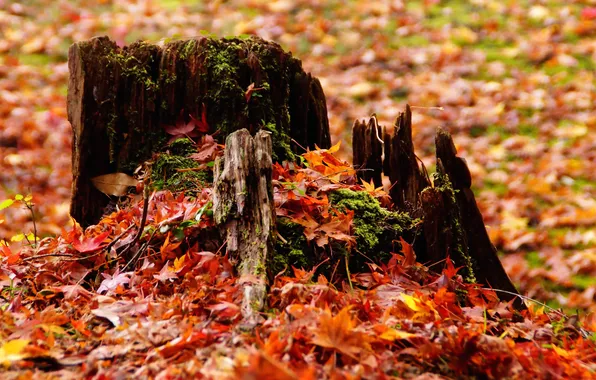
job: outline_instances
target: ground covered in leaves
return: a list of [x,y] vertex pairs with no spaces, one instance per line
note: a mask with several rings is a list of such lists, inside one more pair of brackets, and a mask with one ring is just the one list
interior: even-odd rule
[[[357,185],[351,165],[332,156],[339,146],[303,154],[304,167],[275,164],[273,172],[277,220],[303,227],[300,236],[310,243],[322,264],[331,264],[331,275],[286,266],[274,277],[260,322],[254,330],[244,327],[240,307],[243,279],[235,276],[235,261],[217,248],[212,217],[211,187],[204,187],[195,198],[160,190],[150,195],[143,234],[138,234],[145,202],[132,195],[96,225],[83,230],[79,226],[36,242],[36,236],[26,237],[31,244],[16,251],[1,245],[3,284],[0,359],[8,376],[48,373],[61,378],[97,378],[152,377],[163,379],[203,376],[210,378],[264,378],[287,379],[411,377],[435,375],[449,377],[522,378],[526,376],[588,378],[596,371],[596,354],[593,331],[596,321],[592,318],[579,319],[530,303],[530,309],[519,313],[508,304],[501,303],[493,290],[465,282],[448,258],[440,274],[416,262],[413,247],[401,238],[401,250],[383,263],[369,263],[365,273],[350,273],[348,267],[361,244],[355,224],[355,211],[329,201],[336,192],[362,192],[374,208],[389,200],[385,191],[368,184]],[[18,196],[12,202],[31,207],[31,198]],[[291,236],[279,234],[278,240],[285,243]]]
[[[343,366],[345,374],[415,375],[425,370],[449,376],[463,371],[469,375],[516,376],[521,369],[542,377],[564,375],[577,378],[594,361],[593,336],[581,329],[594,330],[596,255],[596,171],[596,126],[594,72],[596,65],[596,10],[579,2],[491,1],[327,1],[218,1],[201,4],[179,1],[0,1],[0,203],[0,235],[10,247],[2,246],[0,358],[10,364],[33,366],[83,365],[85,374],[140,370],[142,374],[203,372],[207,376],[266,373],[317,377]],[[106,33],[123,45],[137,39],[188,38],[207,33],[222,36],[255,33],[278,42],[303,60],[305,68],[320,78],[327,96],[333,140],[344,140],[343,158],[349,156],[349,135],[353,120],[376,112],[382,124],[390,125],[407,102],[414,107],[414,141],[423,161],[431,166],[435,126],[447,127],[470,167],[479,204],[493,242],[503,254],[506,269],[523,294],[571,314],[578,310],[581,316],[568,318],[536,307],[526,316],[513,315],[483,291],[461,284],[451,269],[434,275],[422,266],[395,257],[363,274],[325,279],[300,271],[277,277],[271,293],[269,317],[255,335],[237,332],[236,285],[228,261],[219,250],[184,245],[185,227],[161,232],[163,225],[195,219],[191,229],[207,228],[208,219],[196,218],[207,196],[174,204],[177,196],[161,192],[152,198],[151,222],[155,229],[154,255],[142,260],[140,270],[115,272],[113,250],[121,250],[140,219],[140,204],[134,202],[87,232],[68,226],[71,130],[66,118],[67,50],[70,43]],[[33,261],[29,256],[49,254],[64,254]],[[35,242],[34,231],[41,240],[37,249],[23,242]],[[80,377],[80,368],[63,370]],[[104,248],[129,228],[109,249]],[[23,356],[38,358],[22,363]]]

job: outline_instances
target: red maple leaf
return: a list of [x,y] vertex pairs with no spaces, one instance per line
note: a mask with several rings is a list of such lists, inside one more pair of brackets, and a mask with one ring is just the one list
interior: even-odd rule
[[198,137],[201,133],[205,133],[209,132],[209,127],[207,120],[206,108],[203,103],[202,111],[201,120],[196,119],[196,118],[189,114],[190,120],[189,122],[186,122],[182,116],[182,112],[175,125],[168,125],[164,126],[164,130],[169,134],[173,136],[168,143],[174,141],[179,138],[186,137]]
[[93,238],[87,238],[85,237],[79,240],[74,240],[72,243],[74,249],[81,253],[90,252],[94,251],[98,249],[103,246],[104,241],[111,232],[107,231]]
[[202,108],[201,120],[199,120],[190,115],[191,121],[199,132],[206,133],[210,132],[209,131],[209,126],[207,122],[207,118],[206,109],[205,105],[203,103]]
[[209,162],[214,160],[223,150],[223,145],[217,143],[214,138],[210,135],[205,135],[202,140],[198,152],[191,155],[189,157],[200,163]]

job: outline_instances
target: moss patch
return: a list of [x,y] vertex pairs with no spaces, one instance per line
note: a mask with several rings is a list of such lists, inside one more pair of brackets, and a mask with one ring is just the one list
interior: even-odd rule
[[356,258],[365,256],[376,261],[387,261],[392,253],[386,250],[392,247],[393,241],[402,236],[407,237],[414,234],[414,230],[417,220],[413,219],[406,213],[390,211],[380,206],[379,202],[365,191],[354,191],[346,189],[340,189],[329,194],[330,203],[340,211],[348,209],[354,211],[353,232],[356,238],[356,250],[363,255],[353,255],[350,260],[350,264],[359,267],[369,260]]
[[451,249],[455,257],[452,257],[458,265],[463,265],[463,275],[465,280],[470,283],[475,283],[476,279],[474,273],[474,264],[472,259],[467,250],[463,228],[461,224],[461,217],[457,202],[456,195],[449,177],[443,171],[441,166],[439,166],[436,173],[433,173],[433,177],[434,189],[443,195],[444,202],[450,203],[449,211],[447,217],[447,228],[452,237]]
[[275,253],[271,260],[270,266],[274,275],[284,270],[291,269],[292,266],[299,268],[307,268],[315,264],[313,259],[311,250],[304,234],[304,227],[296,223],[292,222],[289,218],[279,217],[277,220],[276,226],[278,233],[281,237],[276,240]]
[[[203,49],[205,70],[202,78],[208,90],[204,101],[206,105],[209,123],[221,132],[225,136],[242,128],[248,128],[253,134],[260,129],[266,129],[272,133],[273,151],[273,161],[289,160],[294,161],[295,157],[290,148],[291,139],[289,134],[290,118],[287,103],[289,98],[290,72],[290,64],[295,59],[290,57],[286,63],[274,55],[271,46],[262,40],[254,37],[216,40],[211,38]],[[188,41],[182,50],[181,57],[191,54],[196,48],[196,44],[191,46],[192,41]],[[247,100],[246,91],[252,83],[256,89]],[[275,83],[277,88],[272,88],[270,83]]]
[[192,141],[186,138],[182,138],[175,141],[170,145],[166,152],[160,153],[153,166],[151,174],[152,183],[156,189],[167,189],[174,192],[183,191],[190,195],[200,190],[204,184],[210,182],[212,179],[209,172],[201,170],[195,170],[198,166],[197,162],[187,157],[196,151],[196,146]]

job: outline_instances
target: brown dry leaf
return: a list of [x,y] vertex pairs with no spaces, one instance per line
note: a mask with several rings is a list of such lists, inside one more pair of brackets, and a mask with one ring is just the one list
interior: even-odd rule
[[125,173],[117,172],[119,173],[114,173],[102,175],[92,178],[91,180],[93,184],[98,190],[107,195],[117,196],[121,196],[126,195],[127,191],[130,187],[136,186],[138,182],[135,178]]

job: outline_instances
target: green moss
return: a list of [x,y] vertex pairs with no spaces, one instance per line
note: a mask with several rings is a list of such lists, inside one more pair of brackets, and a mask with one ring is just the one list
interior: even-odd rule
[[291,149],[290,142],[290,137],[289,135],[279,131],[279,130],[274,122],[263,123],[262,129],[263,129],[272,133],[272,141],[275,141],[278,149],[274,150],[272,154],[272,158],[273,162],[278,162],[284,159],[291,161],[295,161],[295,156]]
[[[135,82],[143,84],[146,90],[149,91],[154,92],[158,90],[159,86],[158,84],[148,70],[149,65],[140,61],[137,57],[111,51],[108,56],[108,60],[116,64],[122,71],[122,75],[126,77],[131,77]],[[143,44],[140,41],[139,44]],[[154,58],[150,58],[151,61]]]
[[[290,64],[280,65],[279,59],[263,41],[254,37],[217,40],[211,39],[206,42],[202,51],[205,69],[201,80],[208,90],[200,101],[205,103],[207,108],[207,118],[211,126],[221,131],[223,137],[242,128],[248,128],[253,134],[260,129],[266,129],[272,133],[273,153],[273,161],[296,160],[290,148],[291,139],[289,135],[290,118],[288,106],[290,77],[288,73]],[[247,101],[246,90],[252,83],[258,90],[253,92]],[[270,84],[272,80],[279,86],[273,94]],[[252,74],[248,77],[244,75],[247,71]],[[189,49],[187,44],[182,51]],[[291,57],[288,62],[293,62]]]
[[[340,189],[329,194],[330,203],[341,212],[347,209],[354,211],[353,232],[356,239],[356,250],[369,258],[383,261],[390,258],[391,253],[380,249],[391,249],[393,241],[404,235],[411,234],[417,222],[406,213],[393,212],[381,207],[379,202],[365,191],[354,191],[347,189]],[[358,260],[360,264],[354,264],[358,266],[363,263]]]
[[168,145],[167,149],[170,154],[180,156],[185,156],[185,157],[197,152],[197,146],[193,141],[188,138],[179,138]]
[[198,45],[198,41],[194,39],[191,39],[184,43],[184,45],[180,52],[180,58],[187,60],[193,53],[195,53]]
[[184,191],[191,194],[202,188],[204,184],[211,180],[210,173],[205,171],[191,170],[180,170],[183,169],[196,169],[198,165],[194,160],[187,157],[196,151],[196,146],[192,141],[186,138],[182,138],[175,141],[169,146],[167,151],[159,154],[152,168],[151,177],[154,187],[158,189],[168,189],[174,192],[180,191]]
[[284,270],[291,269],[292,266],[299,268],[307,268],[313,265],[314,261],[304,233],[304,227],[296,223],[292,222],[289,218],[283,217],[277,217],[276,226],[278,233],[281,238],[276,238],[275,253],[271,259],[271,269],[274,275]]
[[[443,194],[444,201],[450,203],[449,211],[447,216],[448,220],[448,228],[452,238],[451,247],[454,260],[460,265],[464,266],[462,274],[465,280],[470,283],[475,283],[476,279],[474,273],[474,264],[472,259],[467,250],[465,243],[465,235],[460,221],[461,217],[459,209],[457,205],[456,193],[448,176],[442,170],[439,166],[433,176],[434,190]],[[427,191],[428,188],[422,191]]]
[[106,127],[108,137],[109,145],[109,158],[111,164],[115,161],[115,155],[116,145],[118,142],[118,135],[116,131],[116,127],[117,115],[115,114],[111,114],[108,123]]

